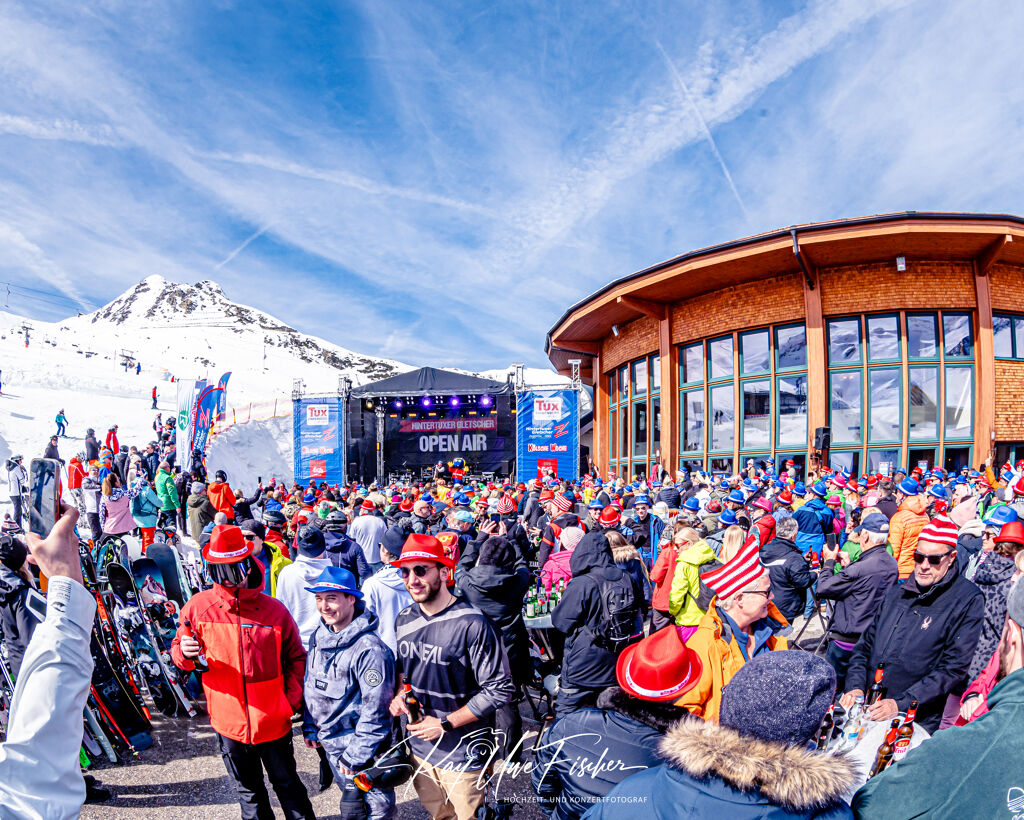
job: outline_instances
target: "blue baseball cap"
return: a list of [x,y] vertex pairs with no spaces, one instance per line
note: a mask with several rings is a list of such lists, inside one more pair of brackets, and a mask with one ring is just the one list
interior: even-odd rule
[[351,595],[358,599],[362,599],[363,595],[359,590],[354,576],[351,572],[343,568],[333,566],[329,566],[322,571],[312,586],[305,588],[307,592],[318,593],[338,592]]

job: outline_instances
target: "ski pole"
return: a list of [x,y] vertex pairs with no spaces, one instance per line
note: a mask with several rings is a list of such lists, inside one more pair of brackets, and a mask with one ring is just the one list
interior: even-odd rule
[[109,762],[117,764],[118,758],[109,740],[104,733],[95,714],[91,708],[87,706],[85,712],[86,718],[93,735],[97,742],[103,750]]

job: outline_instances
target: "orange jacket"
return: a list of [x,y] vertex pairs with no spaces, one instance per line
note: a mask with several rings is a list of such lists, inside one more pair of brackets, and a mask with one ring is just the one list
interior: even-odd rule
[[897,561],[900,580],[907,578],[914,572],[913,554],[916,549],[919,533],[930,520],[925,513],[928,501],[922,493],[905,499],[890,521],[889,543],[892,547],[892,554]]
[[669,598],[678,555],[678,548],[676,544],[671,542],[663,547],[650,573],[650,579],[655,585],[652,601],[652,609],[663,612],[669,612]]
[[263,584],[261,576],[258,587],[234,590],[218,585],[195,595],[186,603],[180,614],[180,625],[171,649],[171,656],[177,666],[187,671],[194,669],[194,663],[182,656],[179,639],[187,632],[186,620],[204,648],[209,668],[202,678],[211,725],[218,733],[242,743],[253,744],[276,740],[291,733],[291,719],[302,707],[306,656],[296,623],[283,604],[262,592]]
[[213,482],[208,485],[207,491],[207,495],[212,505],[220,512],[224,512],[230,522],[234,520],[234,510],[235,496],[229,485],[225,482]]
[[[718,722],[723,688],[745,663],[735,636],[731,634],[728,643],[723,637],[723,620],[717,609],[719,599],[715,596],[695,633],[687,640],[686,645],[697,653],[702,665],[701,675],[697,685],[682,696],[675,704],[684,708],[692,714],[710,722]],[[789,624],[773,603],[769,603],[767,618],[781,629]],[[771,651],[788,649],[788,643],[786,638],[776,634],[768,639],[767,645]]]

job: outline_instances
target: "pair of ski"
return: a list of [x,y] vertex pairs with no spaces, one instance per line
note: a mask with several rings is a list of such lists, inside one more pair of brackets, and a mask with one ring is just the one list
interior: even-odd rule
[[114,599],[115,620],[122,639],[133,651],[134,665],[140,679],[146,683],[154,703],[163,713],[172,716],[181,709],[192,718],[198,714],[181,683],[185,674],[176,668],[170,660],[169,647],[177,629],[178,602],[168,596],[163,574],[155,559],[147,557],[134,561],[131,573],[123,565],[115,561],[109,562],[106,568],[106,581]]

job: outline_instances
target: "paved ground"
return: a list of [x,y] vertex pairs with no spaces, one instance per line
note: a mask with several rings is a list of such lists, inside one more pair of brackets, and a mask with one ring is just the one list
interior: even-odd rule
[[[178,718],[156,720],[153,746],[140,754],[139,760],[126,765],[95,769],[94,774],[115,793],[110,802],[84,807],[81,817],[85,820],[134,820],[141,817],[153,817],[162,820],[236,820],[240,816],[234,790],[220,757],[215,736],[204,717],[193,721]],[[306,747],[297,733],[294,744],[300,775],[310,795],[318,818],[337,817],[340,792],[335,785],[323,793],[317,793],[318,758],[315,752]],[[500,797],[517,798],[516,820],[542,820],[543,815],[534,803],[528,773],[503,778]],[[398,820],[425,820],[428,816],[419,804],[411,786],[398,789]],[[822,633],[820,622],[814,618],[799,641],[802,648],[813,650]],[[536,730],[537,724],[524,717],[526,731]],[[800,617],[794,624],[794,638],[805,622]]]
[[[155,718],[154,741],[152,748],[140,753],[138,760],[127,765],[92,769],[93,773],[114,793],[112,799],[105,803],[85,806],[81,816],[84,820],[135,820],[146,816],[166,820],[238,820],[240,813],[232,782],[227,775],[219,753],[216,737],[205,717],[194,720]],[[304,745],[298,731],[293,742],[300,776],[306,786],[318,818],[337,817],[340,792],[336,786],[317,794],[318,756]],[[500,796],[522,799],[515,813],[517,820],[542,820],[543,814],[533,805],[528,772],[514,778],[504,777]],[[420,805],[411,785],[398,788],[398,820],[425,820],[428,816]],[[283,816],[271,789],[270,791],[278,818]],[[536,729],[536,724],[530,722],[526,729]]]

